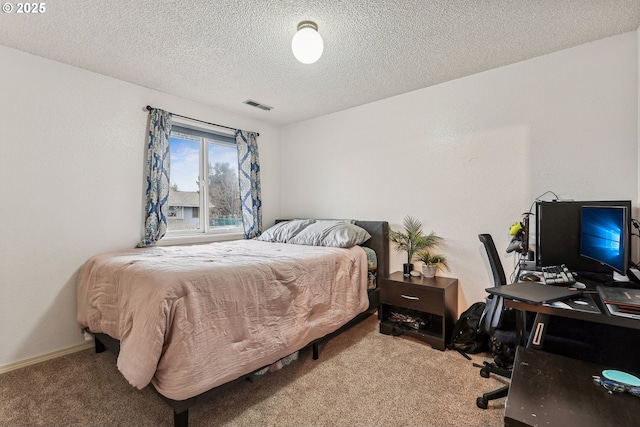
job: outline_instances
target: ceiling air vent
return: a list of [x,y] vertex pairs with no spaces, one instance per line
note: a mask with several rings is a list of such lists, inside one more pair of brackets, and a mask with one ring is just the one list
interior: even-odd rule
[[266,111],[269,111],[274,108],[272,107],[271,107],[249,99],[249,100],[244,101],[244,103],[254,107],[259,108]]

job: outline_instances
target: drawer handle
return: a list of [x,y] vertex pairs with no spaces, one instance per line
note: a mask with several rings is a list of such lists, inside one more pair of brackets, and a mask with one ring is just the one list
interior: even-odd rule
[[404,295],[405,294],[401,294],[401,297],[406,299],[413,300],[419,300],[419,297]]

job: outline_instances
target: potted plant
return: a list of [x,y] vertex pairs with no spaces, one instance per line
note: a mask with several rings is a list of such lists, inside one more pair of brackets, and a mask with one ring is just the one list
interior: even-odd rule
[[390,241],[396,244],[396,251],[406,251],[407,255],[407,263],[403,264],[403,271],[405,276],[409,276],[413,268],[413,261],[416,254],[419,250],[430,248],[434,246],[443,239],[432,232],[427,235],[423,235],[422,224],[419,220],[407,215],[403,220],[404,230],[400,231],[396,231],[390,230],[389,235]]
[[420,251],[417,255],[417,260],[423,262],[424,264],[422,268],[424,277],[434,277],[437,270],[441,270],[445,268],[450,271],[447,260],[445,256],[441,254],[432,254],[429,250]]

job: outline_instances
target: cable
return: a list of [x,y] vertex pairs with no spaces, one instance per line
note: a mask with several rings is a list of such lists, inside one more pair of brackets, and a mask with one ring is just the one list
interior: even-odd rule
[[[529,234],[529,228],[527,223],[527,230],[525,237],[523,238],[527,240],[523,242],[523,252],[518,252],[517,258],[514,258],[515,263],[514,268],[510,276],[510,283],[514,283],[518,280],[521,269],[525,262],[524,257],[528,256],[529,250],[529,240],[528,242]],[[551,194],[555,197],[554,201],[560,198],[554,191],[548,190],[539,196],[535,198],[530,207],[528,211],[522,214],[523,216],[527,217],[527,222],[528,224],[528,217],[534,215],[533,210],[534,205],[541,200],[546,194]],[[640,221],[637,226],[640,231]]]
[[555,199],[556,200],[560,198],[556,193],[550,190],[547,191],[543,193],[543,194],[539,196],[534,200],[539,201],[540,201],[541,198],[547,194],[550,193],[554,195]]
[[514,268],[509,278],[509,283],[516,283],[519,279],[520,272],[522,264],[523,257],[523,253],[518,253],[517,258],[515,263]]
[[536,202],[542,201],[541,198],[548,194],[552,194],[555,198],[554,200],[558,200],[560,197],[554,192],[550,190],[548,190],[539,196],[535,198],[530,207],[528,213],[530,215],[535,215],[532,211],[534,206]]
[[[631,223],[633,227],[640,231],[640,223],[637,219],[631,218]],[[635,263],[630,259],[629,260],[630,264],[632,264],[636,269],[640,269],[640,263]],[[640,237],[640,234],[632,232],[631,230],[631,236],[635,236]],[[629,254],[629,259],[630,257],[631,259],[631,254]]]
[[[548,194],[552,194],[555,198],[554,200],[558,200],[560,197],[554,192],[550,190],[548,190],[543,193],[534,199],[534,200],[530,206],[529,211],[523,215],[533,216],[531,215],[536,216],[533,212],[533,208],[536,203],[542,201],[541,199],[546,195]],[[527,253],[529,252],[528,247],[529,242],[528,241],[526,242],[527,246]]]

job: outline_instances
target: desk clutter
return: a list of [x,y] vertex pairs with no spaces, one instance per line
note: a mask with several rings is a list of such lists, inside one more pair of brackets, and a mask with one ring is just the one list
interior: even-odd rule
[[[593,313],[600,313],[602,312],[597,303],[592,296],[590,292],[595,292],[593,284],[590,291],[584,283],[576,281],[577,275],[566,270],[566,266],[552,266],[548,268],[553,270],[558,274],[566,274],[560,279],[555,279],[548,271],[524,270],[520,272],[519,279],[522,283],[530,283],[544,286],[549,284],[554,285],[548,287],[563,287],[572,290],[585,290],[579,294],[570,294],[565,298],[553,301],[551,300],[542,301],[541,304],[548,305],[553,307]],[[549,283],[549,276],[550,280],[554,283]],[[562,273],[557,272],[562,269]]]
[[[615,286],[599,285],[592,283],[598,275],[580,274],[585,276],[585,281],[591,283],[590,292],[597,293],[608,314],[636,319],[640,319],[640,289]],[[577,275],[569,271],[567,267],[563,265],[559,266],[542,267],[542,271],[528,270],[521,271],[518,277],[521,283],[530,283],[524,289],[529,289],[531,285],[554,285],[551,287],[561,287],[580,290],[588,289],[585,284],[577,281]],[[598,313],[602,312],[594,298],[586,291],[579,296],[567,296],[558,300],[553,292],[549,292],[549,299],[538,303],[546,304],[554,307]],[[536,303],[530,300],[521,299],[511,295],[512,299],[519,299],[526,302]],[[543,298],[546,292],[542,295],[537,299]]]
[[546,305],[558,308],[574,310],[595,313],[601,313],[601,311],[591,294],[572,287],[566,287],[550,286],[541,282],[528,281],[485,289],[488,293],[500,295],[506,298],[525,302],[530,304],[539,305]]
[[627,317],[636,319],[640,319],[640,290],[636,289],[617,287],[597,286],[596,288],[601,299],[610,314],[623,317]]
[[[613,371],[607,369],[608,364],[592,363],[542,351],[522,347],[518,347],[508,397],[505,404],[505,426],[535,426],[562,427],[567,425],[585,427],[637,427],[640,416],[640,401],[631,391],[634,387],[627,384],[628,376],[623,376],[622,381],[609,378],[618,378]],[[601,385],[593,376],[598,373],[602,374],[597,376],[605,383]]]
[[576,298],[572,298],[567,300],[553,302],[548,305],[553,307],[574,310],[592,313],[601,313],[601,311],[591,294],[583,292],[581,296]]
[[502,296],[508,299],[523,301],[535,305],[539,305],[545,303],[549,303],[577,298],[582,296],[582,291],[573,288],[569,288],[545,285],[537,282],[518,282],[520,283],[509,284],[485,289],[488,293]]
[[520,282],[538,282],[550,285],[579,288],[577,289],[583,289],[587,287],[582,282],[578,282],[576,274],[572,272],[564,265],[551,266],[541,267],[541,271],[533,270],[521,270],[518,278]]
[[627,392],[637,397],[640,397],[640,379],[633,375],[622,371],[608,369],[602,371],[601,376],[593,375],[592,377],[595,384],[600,385],[606,389],[610,395],[614,392]]

